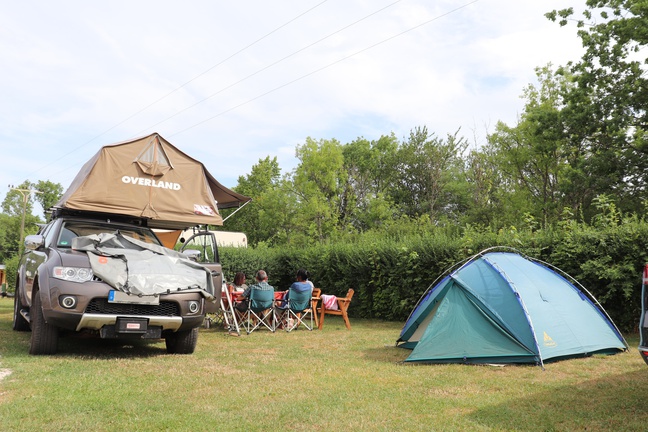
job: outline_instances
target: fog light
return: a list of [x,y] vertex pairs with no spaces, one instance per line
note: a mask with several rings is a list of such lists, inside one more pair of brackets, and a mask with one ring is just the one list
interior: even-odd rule
[[192,313],[196,313],[199,311],[200,307],[200,306],[199,302],[195,301],[189,301],[188,304],[188,308],[191,314]]
[[73,296],[65,296],[60,299],[60,301],[61,305],[65,308],[70,309],[74,308],[76,306],[77,302],[76,298]]

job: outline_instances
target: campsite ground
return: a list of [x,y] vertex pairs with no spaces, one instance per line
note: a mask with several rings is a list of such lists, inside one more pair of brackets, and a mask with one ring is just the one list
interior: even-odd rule
[[392,347],[403,324],[352,319],[353,331],[346,331],[341,319],[327,318],[324,330],[268,333],[264,331],[232,338],[219,329],[202,329],[195,355],[166,355],[163,343],[117,344],[108,341],[62,339],[60,355],[38,358],[27,354],[29,334],[11,331],[12,299],[0,299],[0,428],[7,431],[60,430],[130,430],[147,431],[170,430],[441,430],[482,431],[505,430],[529,431],[548,430],[645,430],[648,419],[645,403],[648,398],[648,369],[637,352],[637,336],[629,336],[630,351],[613,356],[596,356],[547,364],[545,369],[529,366],[401,365],[408,351]]

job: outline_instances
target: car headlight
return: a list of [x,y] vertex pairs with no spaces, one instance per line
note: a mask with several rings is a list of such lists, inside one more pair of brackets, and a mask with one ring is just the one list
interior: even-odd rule
[[189,301],[188,304],[189,313],[194,314],[200,311],[200,303],[197,301]]
[[93,279],[93,271],[89,268],[67,267],[54,267],[53,272],[53,277],[59,279],[67,281],[76,282],[80,283],[90,281]]

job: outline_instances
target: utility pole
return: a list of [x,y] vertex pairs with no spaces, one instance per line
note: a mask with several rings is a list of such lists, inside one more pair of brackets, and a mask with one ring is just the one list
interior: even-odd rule
[[24,244],[23,245],[24,239],[24,227],[25,223],[26,207],[28,200],[32,193],[41,193],[40,191],[32,189],[23,189],[17,188],[10,184],[8,187],[12,190],[17,191],[21,193],[23,197],[23,203],[22,214],[21,229],[20,236],[21,234],[19,245],[19,255],[21,255],[23,250]]

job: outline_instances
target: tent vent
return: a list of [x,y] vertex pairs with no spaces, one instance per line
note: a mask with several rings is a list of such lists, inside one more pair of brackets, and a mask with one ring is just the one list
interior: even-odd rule
[[173,168],[171,163],[157,134],[153,134],[149,143],[137,157],[134,162],[137,163],[144,173],[153,176],[161,176]]

